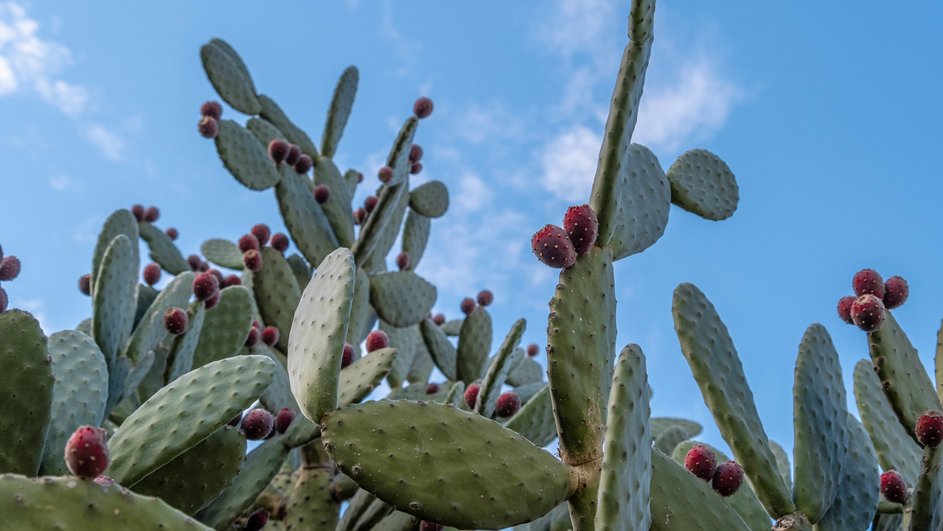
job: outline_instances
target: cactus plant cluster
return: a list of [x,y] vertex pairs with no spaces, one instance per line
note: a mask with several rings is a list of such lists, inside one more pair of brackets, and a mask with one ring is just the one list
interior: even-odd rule
[[[256,84],[232,46],[215,38],[200,49],[208,79],[227,106],[248,117],[244,123],[223,118],[223,105],[211,99],[201,106],[197,132],[212,141],[223,165],[242,186],[254,191],[272,190],[288,234],[257,224],[241,237],[210,239],[186,259],[176,244],[177,229],[158,229],[159,209],[140,205],[115,211],[102,226],[89,272],[78,285],[91,299],[91,316],[74,329],[47,335],[28,312],[6,309],[6,293],[0,287],[0,376],[6,397],[0,403],[0,426],[11,435],[0,448],[0,512],[10,529],[442,529],[784,530],[943,529],[943,407],[939,348],[935,387],[890,311],[907,300],[907,282],[864,269],[852,283],[857,297],[841,299],[838,315],[866,331],[870,357],[854,368],[854,392],[861,420],[848,411],[838,354],[824,326],[811,324],[799,345],[793,398],[795,438],[792,459],[765,432],[736,349],[716,309],[698,287],[682,283],[674,292],[672,314],[682,352],[734,460],[695,438],[703,428],[692,420],[652,417],[645,354],[635,343],[616,351],[615,262],[648,249],[664,234],[672,204],[707,220],[720,221],[735,213],[739,189],[731,169],[715,154],[697,148],[683,153],[666,171],[650,149],[631,142],[653,39],[654,0],[633,0],[624,50],[589,203],[567,209],[562,227],[547,225],[531,241],[538,260],[560,270],[547,321],[546,370],[536,361],[541,345],[520,346],[527,323],[516,320],[495,350],[490,289],[460,301],[460,320],[433,313],[438,289],[415,272],[426,250],[432,220],[447,213],[450,193],[439,180],[410,187],[410,176],[422,171],[422,148],[414,142],[420,121],[433,113],[432,99],[418,98],[377,175],[377,190],[359,207],[352,201],[364,173],[339,169],[334,161],[357,91],[358,71],[348,67],[337,83],[319,146]],[[0,281],[13,280],[20,261],[0,255]],[[145,243],[151,261],[140,271],[139,240]],[[557,440],[558,456],[543,449]],[[391,391],[376,396],[384,379]]]

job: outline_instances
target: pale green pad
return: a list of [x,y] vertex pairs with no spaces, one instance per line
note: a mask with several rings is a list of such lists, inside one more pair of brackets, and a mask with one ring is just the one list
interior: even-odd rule
[[271,123],[283,134],[285,139],[299,147],[303,153],[308,154],[312,159],[316,159],[318,155],[318,150],[307,134],[292,122],[274,100],[263,94],[259,94],[258,99],[262,106],[261,117]]
[[665,431],[660,434],[658,438],[653,438],[654,442],[653,446],[667,455],[671,455],[677,446],[688,439],[687,433],[682,427],[676,426]]
[[[301,286],[298,286],[293,271],[281,253],[270,247],[264,247],[262,251],[263,266],[261,270],[252,274],[252,287],[259,312],[266,325],[276,326],[280,333],[277,345],[280,350],[287,351],[288,337],[291,328],[292,320],[301,297]],[[243,331],[248,334],[248,327]]]
[[[243,348],[253,320],[253,300],[249,290],[242,286],[230,286],[220,291],[220,299],[216,306],[206,312],[198,341],[193,356],[193,367],[198,368],[215,361],[236,355]],[[280,329],[281,335],[287,335],[287,331]]]
[[739,189],[734,175],[725,162],[713,153],[702,149],[693,149],[682,154],[670,167],[667,174],[671,189],[671,202],[676,205],[705,219],[719,221],[731,217],[737,208],[739,197]]
[[406,120],[398,133],[387,159],[387,166],[393,170],[393,175],[391,180],[387,182],[387,186],[395,186],[408,180],[411,164],[408,158],[411,150],[414,136],[418,126],[418,118],[411,116]]
[[685,419],[666,417],[654,417],[650,419],[653,438],[657,439],[662,433],[674,427],[681,427],[686,431],[688,438],[692,438],[698,435],[703,431],[703,427],[699,423]]
[[158,264],[165,270],[174,275],[191,270],[190,266],[177,247],[167,234],[148,222],[143,222],[139,224],[139,231],[141,238],[147,242],[151,259]]
[[281,175],[272,159],[268,156],[267,147],[262,145],[252,133],[236,122],[229,120],[219,120],[219,133],[215,139],[217,151],[225,167],[236,179],[242,185],[250,189],[259,191],[268,189],[278,184],[281,180]]
[[420,324],[420,329],[425,345],[435,364],[445,377],[451,380],[457,380],[456,358],[457,356],[456,349],[437,325],[429,319],[424,319]]
[[493,331],[492,330],[492,319],[485,308],[479,306],[465,318],[462,324],[457,347],[457,369],[458,379],[470,384],[481,377],[491,348]]
[[517,364],[513,367],[508,375],[507,383],[513,386],[519,386],[542,382],[545,371],[541,365],[532,359],[526,356],[521,356]]
[[427,245],[431,229],[431,220],[428,218],[411,210],[407,214],[403,228],[402,241],[402,250],[408,254],[410,258],[410,263],[407,269],[411,271],[416,269],[423,255]]
[[381,320],[379,324],[379,329],[387,334],[390,346],[397,349],[399,353],[387,377],[392,388],[400,387],[407,379],[419,348],[418,343],[423,341],[418,326],[403,328],[397,328]]
[[286,407],[298,411],[298,406],[290,389],[290,383],[287,371],[279,359],[279,355],[269,347],[263,343],[260,342],[250,350],[254,354],[264,355],[276,362],[275,367],[275,373],[272,382],[259,399],[266,409],[271,412],[276,413],[281,409]]
[[556,426],[551,403],[549,386],[544,385],[542,389],[526,402],[519,412],[506,423],[505,427],[519,433],[537,446],[544,447],[557,438]]
[[622,179],[620,187],[621,199],[618,204],[617,225],[610,244],[614,261],[643,251],[655,243],[663,234],[667,225],[670,208],[670,185],[656,156],[646,147],[633,143],[626,151]]
[[880,482],[877,457],[868,435],[861,423],[850,414],[847,414],[849,435],[848,444],[840,487],[832,504],[824,516],[816,525],[816,531],[840,531],[866,529],[874,517],[879,498],[878,487]]
[[324,213],[334,232],[340,246],[350,248],[355,240],[354,231],[354,223],[351,203],[352,199],[338,169],[330,158],[323,155],[314,160],[314,181],[316,185],[326,185],[330,191],[330,196],[328,201],[322,205]]
[[[0,471],[34,476],[37,472],[44,452],[44,445],[53,407],[54,387],[53,371],[47,347],[47,340],[37,320],[30,314],[22,310],[15,309],[0,313],[0,383],[4,398],[0,402],[0,431],[7,438],[0,447]],[[60,461],[64,453],[64,445],[60,450]]]
[[376,274],[370,277],[370,300],[372,305],[381,319],[398,328],[403,328],[418,324],[426,318],[435,303],[437,292],[436,288],[423,278],[409,271],[397,271]]
[[305,286],[309,283],[313,272],[303,257],[298,254],[291,254],[285,258],[287,263],[291,268],[296,280],[296,285],[300,287]]
[[432,180],[422,184],[411,191],[409,204],[411,209],[417,213],[429,218],[438,218],[445,214],[449,205],[449,195],[447,187],[440,181],[436,180]]
[[258,114],[262,109],[256,95],[256,91],[251,78],[244,64],[232,48],[227,44],[219,39],[215,39],[201,47],[200,53],[203,66],[207,76],[214,88],[223,100],[238,111],[251,115]]
[[124,354],[131,359],[136,359],[155,349],[164,340],[169,336],[163,321],[164,315],[167,310],[174,307],[184,309],[188,306],[192,293],[192,285],[196,274],[188,271],[178,275],[165,286],[151,304],[132,334],[124,349]]
[[[348,328],[347,341],[354,347],[355,357],[359,356],[360,345],[373,328],[377,318],[376,313],[370,303],[370,284],[368,275],[362,268],[358,267],[351,311]],[[397,359],[402,358],[404,353],[402,351]],[[408,370],[408,366],[402,371]]]
[[792,478],[792,468],[789,457],[783,447],[775,441],[770,439],[769,444],[775,458],[779,472],[784,482],[789,490],[792,490],[793,485]]
[[[139,237],[138,223],[132,213],[125,209],[119,209],[112,213],[105,222],[99,234],[93,254],[92,268],[90,278],[92,291],[97,278],[100,264],[106,250],[116,236],[123,233],[131,242],[137,242]],[[134,264],[138,263],[139,259],[137,246],[134,246]]]
[[340,371],[338,406],[341,407],[358,402],[370,394],[387,374],[392,366],[397,355],[397,350],[393,348],[383,348],[370,353]]
[[359,73],[356,67],[350,65],[344,71],[338,81],[334,91],[322,137],[321,152],[324,157],[333,157],[343,133],[353,106],[359,79]]
[[521,352],[516,349],[526,328],[526,320],[518,319],[514,324],[493,359],[482,381],[477,397],[475,410],[480,414],[489,418],[493,416],[497,399],[500,394],[508,373],[518,359],[515,355],[520,356]]
[[914,531],[933,530],[943,529],[943,449],[926,447],[924,451],[924,455],[920,475],[913,490],[912,499],[912,506],[913,510],[910,529]]
[[193,369],[194,356],[201,334],[206,315],[205,304],[201,301],[196,301],[190,305],[189,314],[189,328],[183,335],[175,339],[165,375],[165,382],[170,383]]
[[549,385],[545,382],[541,381],[539,382],[535,382],[515,387],[514,390],[520,398],[522,404],[526,404],[530,400],[539,392]]
[[235,243],[225,239],[215,238],[204,241],[201,246],[201,252],[208,261],[221,267],[239,270],[243,269],[243,254]]
[[274,374],[274,362],[263,356],[238,356],[215,362],[184,375],[160,390],[124,421],[109,443],[112,461],[107,473],[121,484],[133,484],[151,473],[206,438],[252,404],[272,381]]
[[348,249],[340,248],[326,257],[305,290],[294,316],[288,347],[288,369],[292,391],[304,415],[317,425],[323,415],[337,407],[339,375],[355,284],[356,268],[352,254]]
[[[377,195],[378,201],[376,206],[360,229],[357,240],[352,248],[358,263],[364,265],[371,260],[372,255],[388,225],[392,224],[401,208],[399,204],[408,194],[407,184],[402,183],[394,186],[389,184],[383,186]],[[378,260],[384,260],[385,254],[380,250]],[[397,233],[400,228],[396,226]]]
[[334,530],[338,522],[340,505],[332,499],[330,490],[331,480],[331,470],[325,466],[316,468],[301,468],[298,472],[287,500],[286,515],[284,521],[288,529]]
[[[476,414],[462,411],[448,405],[402,401],[378,401],[354,406],[330,413],[323,420],[322,441],[338,467],[364,488],[395,508],[424,519],[463,528],[501,528],[532,520],[546,513],[572,493],[568,467],[518,434]],[[443,496],[442,485],[461,485],[462,489],[450,489],[447,496]],[[530,485],[526,490],[519,485]]]
[[276,196],[281,214],[292,240],[306,260],[317,268],[322,259],[339,246],[334,233],[321,207],[312,197],[313,189],[312,182],[305,176],[299,174],[285,164],[281,170],[282,180],[275,188]]
[[686,283],[678,286],[674,293],[672,310],[675,329],[684,355],[701,390],[704,399],[724,439],[731,448],[737,461],[756,488],[757,494],[767,511],[775,518],[795,512],[795,506],[780,474],[760,419],[738,355],[725,326],[711,303],[697,287]]
[[452,337],[456,337],[460,335],[461,328],[464,322],[464,319],[453,319],[444,323],[440,327],[443,332],[448,336]]

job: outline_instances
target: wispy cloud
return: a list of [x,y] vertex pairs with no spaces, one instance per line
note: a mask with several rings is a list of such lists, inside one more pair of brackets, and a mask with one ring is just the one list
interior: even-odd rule
[[595,173],[601,141],[601,136],[583,125],[575,125],[550,139],[544,147],[541,153],[542,176],[541,181],[546,190],[560,199],[572,202],[586,199],[589,195]]
[[62,174],[58,174],[48,179],[49,186],[55,191],[59,192],[74,191],[79,189],[77,181],[68,175]]
[[477,174],[471,171],[467,171],[458,178],[458,192],[454,195],[455,201],[459,207],[467,211],[473,212],[478,211],[487,206],[493,197],[494,193],[489,185]]
[[124,139],[109,128],[102,124],[98,123],[90,123],[85,126],[82,132],[83,137],[95,146],[106,159],[116,162],[120,162],[125,159],[126,143]]

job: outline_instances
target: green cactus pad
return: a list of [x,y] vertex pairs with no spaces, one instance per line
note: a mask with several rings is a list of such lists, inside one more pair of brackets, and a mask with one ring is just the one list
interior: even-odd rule
[[136,298],[137,304],[135,314],[133,327],[136,329],[138,325],[160,292],[152,287],[142,284],[138,284]]
[[263,356],[238,356],[217,361],[186,374],[160,390],[125,420],[109,443],[112,461],[108,471],[110,476],[121,484],[134,484],[207,437],[253,403],[271,382],[274,374],[274,362]]
[[263,443],[247,455],[238,474],[224,491],[207,506],[200,510],[195,517],[200,521],[216,529],[228,529],[234,520],[250,505],[272,480],[282,467],[289,450],[283,442],[284,436],[276,435]]
[[349,366],[340,371],[338,406],[341,407],[358,402],[367,396],[379,385],[391,368],[397,355],[396,348],[385,348],[374,351],[357,360]]
[[338,81],[334,91],[322,137],[321,150],[323,156],[328,157],[334,156],[351,112],[357,90],[359,78],[359,73],[356,67],[350,65],[344,71]]
[[834,500],[822,519],[816,524],[815,531],[840,531],[858,529],[867,529],[875,515],[879,497],[877,486],[880,482],[877,457],[868,435],[861,423],[850,414],[847,414],[849,436],[841,483]]
[[238,111],[250,115],[255,115],[260,113],[262,109],[252,80],[244,64],[232,48],[218,38],[202,46],[200,51],[202,63],[207,76],[214,88],[223,100]]
[[93,337],[104,355],[110,373],[108,402],[106,406],[106,413],[116,404],[123,391],[124,381],[116,369],[118,355],[131,335],[136,306],[136,295],[138,263],[134,261],[137,254],[137,242],[131,242],[124,234],[119,234],[108,247],[101,262],[99,274],[93,290]]
[[447,336],[454,337],[459,337],[464,321],[464,319],[453,319],[442,324],[440,328]]
[[355,353],[355,357],[359,356],[360,345],[375,325],[377,318],[376,313],[370,303],[370,284],[368,275],[362,268],[358,267],[354,293],[348,329],[347,342],[353,346]]
[[[390,227],[396,224],[396,231],[400,230],[398,224],[395,220],[399,218],[401,212],[405,215],[405,209],[401,204],[407,200],[408,190],[406,184],[394,185],[383,185],[379,193],[377,205],[367,218],[359,233],[358,238],[352,249],[357,259],[358,264],[366,264],[370,261],[374,251],[381,239],[389,239],[383,237],[383,233]],[[382,261],[386,255],[382,250],[377,251],[378,259]]]
[[272,140],[277,139],[284,139],[285,135],[269,121],[263,118],[254,118],[249,119],[246,123],[246,128],[255,135],[256,139],[267,148]]
[[447,382],[440,385],[438,390],[434,393],[427,393],[428,382],[416,382],[405,387],[393,389],[386,399],[391,400],[407,400],[429,402],[446,403],[445,399],[451,394],[452,385]]
[[653,438],[656,439],[664,432],[674,427],[679,426],[685,430],[688,438],[692,438],[698,435],[703,431],[703,427],[699,423],[685,419],[665,417],[653,417],[651,420],[651,425]]
[[[386,223],[376,229],[377,231],[374,237],[376,241],[372,251],[362,267],[367,271],[372,273],[387,271],[386,258],[391,252],[394,246],[400,238],[400,233],[408,208],[408,182],[405,182],[395,188],[403,189],[394,195],[394,202],[391,206]],[[372,215],[367,217],[367,224]]]
[[305,467],[299,470],[287,500],[284,522],[288,529],[334,530],[338,522],[340,505],[332,499],[330,490],[332,475],[331,470],[326,467],[309,468]]
[[574,266],[563,270],[550,305],[550,315],[547,326],[548,340],[548,375],[557,423],[559,428],[561,456],[565,462],[577,464],[587,463],[600,457],[605,419],[605,406],[611,383],[616,331],[614,283],[612,262],[608,249],[593,247],[589,253],[579,258]]
[[545,371],[536,361],[526,356],[521,356],[508,375],[507,382],[509,385],[518,386],[542,382]]
[[540,391],[547,386],[546,382],[541,381],[527,384],[515,387],[514,390],[520,398],[522,404],[526,404],[530,400]]
[[370,277],[370,300],[379,317],[393,326],[403,328],[419,324],[429,313],[436,301],[437,291],[435,287],[423,278],[410,271],[396,271],[376,274]]
[[671,189],[671,202],[681,208],[708,220],[719,221],[729,218],[735,213],[739,199],[739,188],[734,175],[726,163],[713,153],[702,149],[693,149],[684,153],[672,164],[667,173]]
[[320,426],[312,422],[303,416],[296,416],[286,432],[284,436],[284,445],[289,448],[298,448],[308,444],[320,437]]
[[98,426],[102,421],[107,398],[108,378],[107,367],[101,351],[92,339],[83,333],[66,330],[49,336],[48,347],[54,381],[48,431],[46,435],[41,465],[39,469],[40,475],[65,475],[69,473],[63,458],[66,442],[73,432],[82,425]]
[[499,348],[483,378],[476,402],[475,410],[480,414],[489,418],[493,416],[497,399],[501,392],[511,367],[517,362],[521,354],[517,347],[526,328],[526,320],[518,319],[512,326],[507,336]]
[[491,316],[484,307],[479,306],[465,318],[462,324],[457,347],[457,369],[458,379],[469,384],[481,377],[491,348],[493,331]]
[[450,404],[456,407],[460,407],[464,400],[465,385],[464,382],[459,381],[453,383],[450,387],[445,397],[439,402],[445,404]]
[[675,288],[672,309],[675,329],[684,355],[701,390],[704,399],[723,437],[757,490],[757,494],[767,511],[776,518],[795,512],[795,506],[779,472],[760,419],[738,355],[725,326],[711,303],[696,286],[684,283]]
[[598,493],[598,507],[595,518],[595,529],[611,529],[647,531],[652,522],[649,503],[652,463],[650,416],[650,390],[647,379],[645,356],[638,345],[630,345],[624,348],[615,365],[615,372],[609,401],[602,467]]
[[208,437],[130,487],[136,493],[156,497],[187,514],[193,514],[216,498],[232,481],[239,472],[246,450],[247,443],[245,438],[236,428],[224,427],[215,431]]
[[291,388],[303,414],[315,424],[319,424],[321,416],[337,407],[339,377],[344,340],[346,336],[355,284],[355,266],[352,253],[342,247],[327,256],[304,291],[292,322],[287,353]]
[[55,477],[29,478],[17,475],[5,474],[0,477],[0,511],[3,515],[3,526],[12,530],[47,529],[58,529],[74,531],[115,531],[153,529],[160,529],[164,531],[189,530],[212,531],[159,499],[135,494],[117,485],[102,486],[90,481],[81,480],[73,477]]
[[849,445],[845,391],[838,354],[827,331],[822,325],[813,324],[806,331],[801,342],[795,368],[794,393],[794,450],[795,482],[793,494],[797,508],[805,514],[813,524],[819,521],[832,503],[842,481],[846,449]]
[[424,319],[420,324],[420,329],[426,348],[430,354],[437,368],[442,372],[444,376],[450,380],[458,380],[457,375],[456,360],[457,356],[456,349],[437,325],[429,319]]
[[239,270],[243,269],[243,254],[235,243],[225,239],[215,238],[204,241],[200,247],[201,252],[208,261],[218,266],[226,268]]
[[661,433],[658,438],[653,438],[654,442],[653,446],[667,455],[671,455],[677,446],[689,438],[686,431],[681,426],[675,426]]
[[[193,368],[199,368],[212,362],[237,355],[244,345],[253,321],[253,298],[249,290],[242,286],[230,286],[220,291],[220,299],[216,306],[205,313],[205,318],[193,356]],[[280,327],[281,335],[287,335],[287,329]]]
[[408,211],[403,229],[402,240],[402,251],[409,255],[410,262],[406,270],[415,270],[417,267],[423,255],[427,245],[431,229],[431,220],[428,218],[412,210]]
[[219,120],[219,132],[215,139],[217,151],[225,167],[236,179],[242,185],[250,189],[259,191],[268,189],[280,183],[282,176],[275,164],[268,155],[266,146],[262,145],[251,132],[232,120]]
[[289,377],[287,371],[276,353],[266,345],[261,342],[251,349],[252,354],[264,355],[276,362],[275,366],[276,368],[272,383],[265,391],[260,398],[262,405],[270,412],[276,413],[283,408],[290,408],[296,411],[298,410],[298,405],[291,393]]
[[314,161],[318,156],[318,150],[307,134],[292,122],[274,100],[263,94],[257,95],[262,108],[260,116],[272,124],[283,134],[285,139],[299,147],[303,153],[308,154]]
[[943,402],[943,322],[942,322],[937,334],[937,341],[935,355],[935,376],[938,396],[942,404]]
[[407,181],[411,166],[409,158],[414,136],[418,126],[418,119],[414,116],[410,116],[405,122],[398,133],[387,159],[387,166],[393,170],[393,178],[387,182],[387,186],[394,186]]
[[433,180],[425,183],[413,189],[410,194],[409,204],[411,209],[419,214],[429,218],[439,218],[445,214],[449,205],[449,193],[447,187],[441,181]]
[[[350,407],[325,415],[322,427],[322,441],[338,467],[364,488],[395,508],[425,519],[462,528],[500,528],[532,520],[546,513],[573,492],[568,467],[518,434],[476,414],[461,411],[449,405],[395,401],[379,401]],[[442,485],[462,485],[442,497]],[[519,485],[532,485],[522,490]],[[484,507],[480,500],[488,500]]]
[[351,204],[352,197],[348,192],[346,185],[338,169],[330,158],[325,155],[314,159],[314,181],[316,185],[326,185],[330,190],[330,199],[321,206],[325,215],[332,228],[340,246],[350,248],[355,241],[353,215]]
[[423,342],[417,325],[407,329],[414,335],[416,348],[410,368],[407,374],[407,381],[411,383],[423,383],[428,381],[431,375],[434,365],[430,355]]
[[626,164],[620,187],[621,199],[618,204],[617,225],[610,242],[614,261],[643,251],[655,243],[663,234],[667,225],[670,208],[670,185],[656,156],[646,147],[633,143],[626,151]]
[[917,352],[891,312],[887,312],[887,317],[882,327],[876,331],[868,334],[869,352],[884,391],[900,422],[911,437],[915,437],[913,429],[919,416],[926,410],[941,411],[940,401],[933,383],[924,369]]
[[[54,374],[47,347],[47,340],[37,320],[30,313],[15,309],[0,313],[0,383],[4,398],[0,402],[0,430],[7,438],[0,448],[0,471],[34,476],[37,472],[43,457],[54,397]],[[63,460],[64,444],[59,450],[59,459]]]
[[541,390],[526,402],[518,413],[511,418],[504,426],[519,433],[537,446],[543,447],[549,444],[557,437],[557,431],[552,409],[549,386],[544,385]]
[[915,531],[943,529],[943,449],[925,447],[920,476],[913,489],[912,500],[911,530]]
[[310,280],[312,275],[312,271],[303,257],[297,254],[292,254],[286,257],[286,261],[291,268],[295,277],[296,283],[299,287],[306,286]]
[[418,343],[423,342],[418,326],[403,328],[397,328],[381,320],[379,324],[379,329],[386,333],[389,338],[390,346],[396,348],[399,352],[393,365],[387,376],[391,387],[396,388],[401,386],[407,379],[418,349]]
[[902,514],[878,513],[875,517],[871,530],[874,531],[905,531],[910,528],[909,523],[905,523],[904,519]]
[[[252,273],[252,287],[260,314],[266,325],[276,326],[280,332],[278,346],[281,351],[287,351],[288,339],[293,317],[301,297],[301,289],[296,282],[294,274],[290,266],[280,253],[271,247],[266,247],[261,250],[263,265],[260,271]],[[248,327],[252,320],[250,315],[247,325],[242,328],[243,342],[248,331]]]
[[139,230],[141,238],[148,244],[149,251],[149,255],[153,261],[160,265],[160,267],[174,275],[191,270],[190,266],[177,247],[167,234],[150,223],[143,222],[139,224]]
[[322,259],[339,246],[333,231],[321,207],[312,197],[312,185],[308,178],[299,174],[286,165],[281,169],[282,179],[275,189],[281,215],[295,245],[308,262],[317,267]]
[[[91,275],[91,288],[94,290],[101,262],[108,247],[117,235],[124,234],[130,242],[138,242],[139,232],[138,224],[133,214],[125,209],[119,209],[112,213],[105,222],[99,234],[93,256]],[[137,246],[135,245],[133,250],[134,256],[133,263],[138,264],[140,260]]]
[[904,429],[898,420],[882,389],[880,380],[874,371],[871,363],[867,360],[860,360],[854,367],[854,392],[858,409],[862,422],[869,434],[882,468],[886,470],[894,468],[903,475],[908,485],[914,485],[919,474],[922,455],[921,449],[914,440],[909,430]]
[[789,457],[784,448],[779,444],[773,440],[769,439],[770,448],[772,451],[780,474],[785,484],[790,491],[793,487],[792,476],[792,468]]
[[378,522],[374,529],[377,531],[411,531],[415,529],[419,521],[416,517],[406,513],[398,511],[393,511]]
[[175,339],[168,361],[165,381],[169,383],[189,372],[193,369],[195,352],[201,336],[206,316],[205,304],[201,301],[197,301],[191,304],[189,311],[189,328],[183,335]]
[[169,336],[163,321],[164,315],[167,310],[174,307],[181,308],[186,308],[192,295],[192,285],[196,274],[188,271],[178,275],[165,286],[152,303],[131,336],[124,349],[124,354],[132,360],[136,359],[154,349]]
[[367,491],[361,489],[353,496],[335,531],[370,531],[388,514],[392,511],[392,507],[378,499]]

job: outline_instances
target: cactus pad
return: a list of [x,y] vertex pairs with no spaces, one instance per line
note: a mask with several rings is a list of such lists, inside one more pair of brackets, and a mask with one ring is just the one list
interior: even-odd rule
[[224,165],[236,179],[241,184],[252,190],[265,190],[277,185],[281,180],[281,175],[273,162],[269,157],[265,146],[261,144],[253,134],[242,126],[231,120],[220,120],[219,125],[219,133],[215,139],[217,151]]
[[412,190],[410,194],[409,205],[412,210],[428,218],[439,218],[445,214],[449,205],[449,195],[447,187],[440,181],[432,180],[421,185]]
[[370,300],[379,317],[393,326],[403,328],[419,324],[429,313],[436,301],[437,291],[435,287],[423,278],[409,271],[396,271],[373,275],[370,279]]
[[211,83],[221,98],[238,111],[251,115],[259,114],[262,108],[256,96],[255,88],[247,69],[242,61],[231,47],[220,39],[215,39],[201,47],[201,57],[204,69]]
[[735,212],[739,199],[739,188],[733,173],[724,161],[709,151],[701,149],[694,149],[683,153],[672,165],[666,174],[671,187],[671,202],[676,205],[705,219],[716,221],[727,219]]
[[324,129],[321,148],[322,155],[329,158],[334,156],[351,112],[357,90],[359,78],[359,73],[356,67],[350,66],[344,70],[336,85]]
[[203,242],[201,246],[201,253],[205,256],[208,261],[221,267],[239,270],[243,269],[243,254],[235,243],[225,239],[214,238]]

